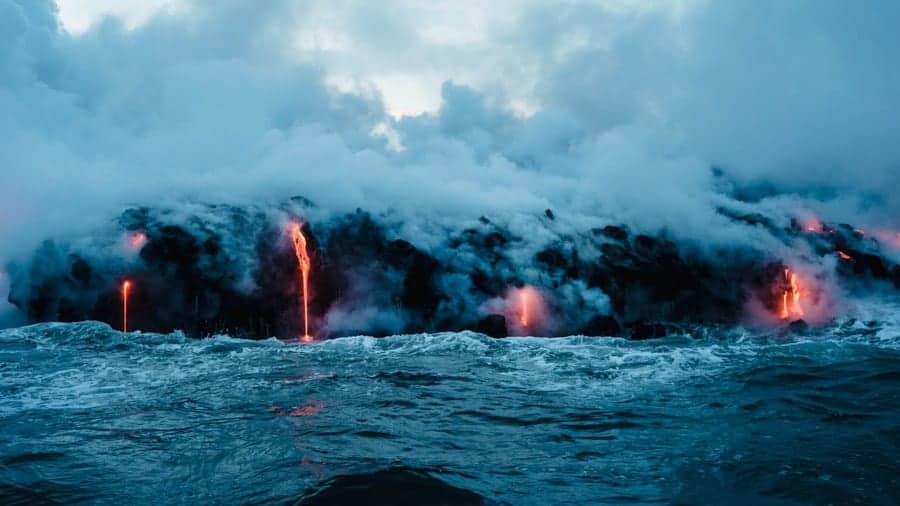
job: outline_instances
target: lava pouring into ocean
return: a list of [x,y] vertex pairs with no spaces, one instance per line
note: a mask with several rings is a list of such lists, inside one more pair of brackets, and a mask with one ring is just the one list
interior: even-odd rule
[[784,269],[784,275],[788,288],[784,290],[782,297],[782,305],[780,315],[781,319],[785,320],[790,319],[798,319],[803,317],[804,312],[801,306],[801,288],[796,274],[789,269]]
[[128,298],[131,287],[131,283],[129,280],[125,280],[122,284],[122,288],[123,312],[123,321],[122,332],[127,334],[128,301]]
[[524,288],[519,293],[520,297],[521,307],[520,312],[521,312],[519,320],[523,327],[528,327],[529,323],[529,313],[528,308],[529,304],[528,291]]
[[546,331],[547,313],[543,297],[540,291],[532,286],[528,285],[514,289],[507,299],[510,305],[507,314],[511,321],[515,322],[515,328],[512,333],[523,335],[529,335],[535,332]]
[[307,249],[307,241],[301,230],[300,224],[294,222],[290,227],[290,232],[296,257],[298,262],[298,268],[300,272],[301,292],[301,302],[303,315],[304,329],[304,333],[301,339],[307,342],[312,341],[312,337],[309,332],[309,314],[308,309],[309,281],[309,277],[311,266],[311,261]]

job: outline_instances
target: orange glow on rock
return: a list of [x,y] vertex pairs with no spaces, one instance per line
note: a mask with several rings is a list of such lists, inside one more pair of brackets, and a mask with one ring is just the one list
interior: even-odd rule
[[782,263],[780,267],[767,271],[769,283],[748,300],[745,310],[745,316],[749,318],[751,324],[766,327],[781,327],[785,324],[801,319],[807,324],[813,326],[826,324],[845,311],[844,296],[840,286],[836,283],[833,265],[794,263],[789,265]]
[[528,327],[529,323],[529,303],[528,290],[524,289],[519,290],[520,300],[520,316],[519,320],[521,325],[524,327]]
[[843,260],[848,261],[852,261],[853,259],[851,256],[846,253],[842,251],[838,250],[837,253],[839,257]]
[[527,285],[519,287],[511,286],[507,288],[503,296],[490,299],[482,304],[479,311],[482,315],[499,315],[504,318],[507,334],[513,336],[536,336],[548,332],[553,332],[555,324],[543,292],[535,286]]
[[127,241],[128,249],[131,251],[135,251],[139,250],[146,244],[147,240],[147,235],[143,232],[137,231],[130,234]]
[[507,321],[512,324],[511,333],[521,335],[533,335],[547,330],[548,314],[543,295],[538,289],[529,285],[512,289],[506,298],[507,308],[505,312],[507,316]]
[[128,305],[128,298],[131,287],[131,283],[129,280],[125,280],[122,284],[121,291],[122,289],[123,311],[123,321],[122,332],[127,334],[127,327]]
[[823,223],[814,217],[810,217],[802,222],[802,227],[804,231],[817,234],[824,232],[824,227]]
[[300,275],[301,303],[304,325],[304,334],[300,339],[305,342],[311,342],[313,339],[309,332],[309,319],[308,306],[309,284],[309,276],[311,268],[311,261],[307,249],[307,242],[305,237],[302,232],[300,224],[296,223],[292,223],[289,230],[295,253],[298,263],[298,268]]
[[797,275],[789,269],[784,270],[785,281],[789,287],[782,293],[782,303],[780,315],[781,319],[785,320],[790,319],[798,319],[803,317],[804,313],[801,303],[801,287]]

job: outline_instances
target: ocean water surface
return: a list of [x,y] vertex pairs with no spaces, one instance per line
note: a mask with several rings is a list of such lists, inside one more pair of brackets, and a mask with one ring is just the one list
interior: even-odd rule
[[311,344],[240,340],[222,336],[197,341],[177,334],[120,333],[101,323],[45,324],[0,331],[0,504],[185,504],[363,504],[495,504],[896,504],[900,497],[900,338],[897,326],[846,319],[836,325],[799,336],[708,329],[701,334],[641,342],[607,338],[516,338],[496,340],[472,333],[340,338]]

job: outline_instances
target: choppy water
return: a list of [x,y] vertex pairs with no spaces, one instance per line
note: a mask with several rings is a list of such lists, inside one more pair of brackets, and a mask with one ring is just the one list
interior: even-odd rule
[[362,490],[370,503],[388,495],[386,503],[419,502],[423,496],[453,504],[470,503],[479,496],[490,504],[894,504],[900,496],[900,331],[852,322],[805,338],[751,337],[738,333],[693,339],[681,336],[650,342],[587,338],[493,340],[471,333],[340,339],[310,345],[244,341],[223,337],[197,341],[179,335],[121,334],[100,323],[50,324],[0,331],[0,503],[291,503],[305,497],[310,504]]

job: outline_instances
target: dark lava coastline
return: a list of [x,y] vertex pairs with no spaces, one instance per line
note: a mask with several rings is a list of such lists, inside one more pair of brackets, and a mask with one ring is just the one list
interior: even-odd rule
[[[378,336],[401,333],[472,330],[500,338],[514,333],[509,316],[485,308],[485,301],[502,299],[509,289],[531,284],[541,290],[549,315],[534,335],[617,336],[640,340],[682,332],[696,325],[736,325],[745,320],[750,299],[775,315],[785,286],[786,259],[751,247],[712,248],[670,238],[668,234],[648,235],[635,233],[625,226],[612,224],[564,234],[535,250],[525,262],[511,251],[528,240],[484,215],[468,227],[448,232],[440,245],[425,247],[387,221],[362,210],[321,220],[307,218],[311,203],[299,197],[271,209],[251,206],[192,205],[190,211],[141,207],[127,209],[110,229],[88,238],[47,239],[28,260],[8,265],[11,281],[9,301],[23,311],[30,322],[100,320],[118,328],[121,319],[120,282],[129,278],[136,287],[129,302],[129,329],[158,332],[182,331],[197,338],[221,333],[243,338],[293,338],[303,333],[298,307],[297,259],[284,237],[285,222],[301,223],[312,258],[310,324],[317,338],[364,334]],[[780,229],[769,217],[721,208],[719,213],[738,225],[764,229],[789,248],[799,243],[819,258],[836,256],[836,278],[847,290],[900,288],[900,267],[883,254],[880,242],[847,224],[825,225],[811,232],[796,221]],[[559,218],[549,209],[537,219],[549,227]],[[128,238],[139,237],[140,242],[129,249]],[[802,321],[791,324],[798,330],[806,325]]]

